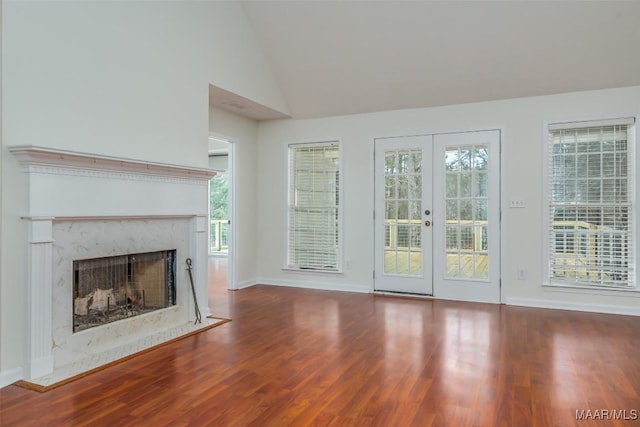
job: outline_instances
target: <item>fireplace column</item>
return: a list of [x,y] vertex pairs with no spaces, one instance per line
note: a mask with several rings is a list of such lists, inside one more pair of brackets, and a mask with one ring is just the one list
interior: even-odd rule
[[[192,229],[193,235],[191,251],[193,255],[193,260],[194,264],[193,273],[196,293],[200,310],[203,318],[211,314],[208,298],[208,216],[196,215],[192,220]],[[190,318],[192,322],[195,318],[193,307],[193,301],[190,300],[189,308]]]
[[30,238],[28,288],[28,332],[29,336],[28,347],[28,378],[34,379],[49,374],[53,372],[54,362],[52,354],[52,279],[53,217],[30,217]]

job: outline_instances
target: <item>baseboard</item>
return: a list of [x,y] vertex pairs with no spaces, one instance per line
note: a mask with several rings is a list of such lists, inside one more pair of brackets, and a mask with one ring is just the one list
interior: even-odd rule
[[573,303],[564,301],[546,300],[523,298],[506,298],[504,302],[509,305],[555,309],[578,311],[593,312],[611,314],[627,315],[640,316],[640,307],[619,306],[584,303]]
[[7,386],[16,382],[17,381],[24,379],[24,372],[23,368],[15,368],[10,370],[0,372],[0,388]]
[[367,285],[345,284],[341,284],[333,282],[310,281],[300,280],[274,279],[265,278],[261,278],[256,283],[273,286],[281,286],[310,289],[325,290],[364,293],[370,293],[371,289]]
[[236,289],[243,289],[248,288],[252,286],[254,286],[259,283],[256,280],[252,279],[237,283]]

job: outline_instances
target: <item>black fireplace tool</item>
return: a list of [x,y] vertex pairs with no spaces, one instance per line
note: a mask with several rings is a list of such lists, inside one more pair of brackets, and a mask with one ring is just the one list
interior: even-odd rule
[[186,259],[187,268],[189,275],[192,292],[195,306],[195,319],[194,324],[201,323],[201,313],[198,305],[196,293],[192,273],[192,261],[191,257]]

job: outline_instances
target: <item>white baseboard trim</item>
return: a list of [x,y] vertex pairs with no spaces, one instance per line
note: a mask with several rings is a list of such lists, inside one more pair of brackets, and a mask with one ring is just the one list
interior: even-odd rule
[[326,290],[350,292],[363,293],[371,293],[370,287],[367,285],[345,284],[340,284],[333,282],[307,281],[303,280],[272,279],[265,278],[257,280],[257,284],[262,284],[272,286],[280,286],[302,288],[309,289]]
[[0,388],[10,385],[17,381],[24,379],[24,370],[21,368],[16,368],[9,370],[0,372]]
[[611,314],[627,315],[640,316],[640,307],[621,306],[605,305],[601,304],[579,303],[563,302],[551,300],[546,300],[523,298],[519,298],[506,298],[504,303],[509,305],[555,309],[578,311],[593,312]]
[[256,280],[252,279],[237,283],[236,290],[248,288],[254,286],[259,283]]

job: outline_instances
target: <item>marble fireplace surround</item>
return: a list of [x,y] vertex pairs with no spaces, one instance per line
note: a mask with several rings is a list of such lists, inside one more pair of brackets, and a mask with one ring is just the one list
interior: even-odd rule
[[[203,317],[210,314],[207,302],[207,243],[208,181],[215,173],[207,169],[149,162],[32,146],[16,146],[9,149],[20,163],[26,175],[28,191],[28,213],[22,218],[29,223],[29,247],[27,295],[28,346],[26,379],[35,379],[52,374],[55,370],[128,344],[192,322],[194,318],[194,305],[185,264],[187,256],[193,259],[193,272],[198,303]],[[72,260],[170,249],[177,249],[176,285],[177,305],[76,333],[72,329]]]

